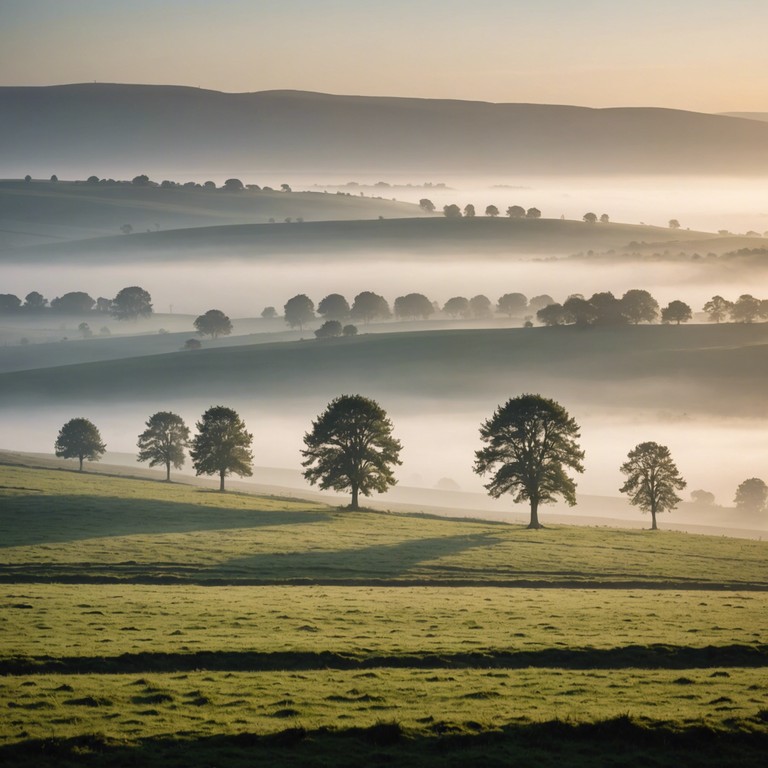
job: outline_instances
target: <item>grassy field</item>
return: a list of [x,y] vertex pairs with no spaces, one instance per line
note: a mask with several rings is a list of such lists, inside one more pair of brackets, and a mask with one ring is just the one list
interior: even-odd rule
[[7,765],[94,766],[326,765],[617,765],[760,765],[768,742],[767,543],[662,532],[556,527],[534,532],[504,524],[364,512],[352,514],[320,504],[68,471],[2,465],[0,476],[0,762]]

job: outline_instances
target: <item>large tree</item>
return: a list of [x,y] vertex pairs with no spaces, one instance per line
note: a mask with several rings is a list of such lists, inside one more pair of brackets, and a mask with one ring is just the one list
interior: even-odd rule
[[87,313],[91,311],[95,303],[94,299],[84,292],[77,291],[75,292],[69,292],[59,297],[54,298],[50,303],[51,309],[61,313],[76,314]]
[[370,291],[364,291],[355,296],[350,315],[352,319],[368,323],[375,319],[389,319],[392,315],[387,301],[381,296]]
[[335,320],[342,321],[349,317],[350,311],[350,307],[346,299],[343,295],[337,293],[333,293],[324,297],[318,304],[317,311],[325,320]]
[[730,308],[731,317],[734,322],[741,323],[751,323],[755,321],[761,313],[761,301],[750,294],[743,294],[738,299]]
[[399,318],[407,318],[412,319],[421,318],[427,320],[434,312],[434,307],[432,303],[425,295],[417,293],[412,293],[401,297],[397,297],[394,303],[394,309],[395,315]]
[[476,452],[474,472],[481,475],[492,473],[491,481],[485,486],[491,496],[497,498],[506,493],[512,494],[515,504],[527,500],[530,504],[530,520],[528,528],[542,528],[538,516],[539,505],[553,501],[559,495],[569,504],[575,505],[575,482],[567,473],[568,469],[581,473],[584,469],[582,463],[584,456],[578,442],[580,434],[578,424],[559,403],[539,395],[525,394],[509,400],[495,411],[492,417],[483,423],[479,434],[486,446]]
[[285,320],[292,328],[297,326],[303,331],[303,325],[313,320],[315,316],[314,309],[314,303],[304,294],[300,294],[295,296],[288,300],[284,306],[284,314]]
[[733,302],[727,300],[719,295],[715,295],[703,306],[703,310],[708,316],[711,321],[719,323],[726,319],[733,309]]
[[36,291],[32,291],[26,295],[24,303],[24,309],[35,312],[44,310],[49,301],[40,293]]
[[741,511],[756,513],[764,511],[768,500],[768,487],[762,479],[758,478],[750,478],[745,480],[738,486],[734,500],[737,508]]
[[631,504],[639,507],[642,511],[651,513],[652,521],[652,530],[657,530],[656,515],[674,509],[681,499],[675,492],[686,487],[687,483],[680,475],[667,447],[653,442],[642,442],[628,453],[627,461],[621,466],[621,472],[628,477],[619,492],[629,494]]
[[528,299],[523,293],[508,293],[503,295],[498,299],[497,306],[497,312],[504,314],[511,318],[514,315],[518,315],[524,312],[528,306]]
[[659,313],[659,304],[647,290],[639,289],[630,289],[621,297],[622,313],[631,324],[638,324],[643,322],[654,323],[658,319]]
[[139,449],[138,458],[139,463],[148,461],[151,467],[162,465],[166,466],[166,481],[170,482],[170,472],[172,464],[176,469],[182,468],[185,458],[184,449],[188,447],[190,430],[180,416],[171,412],[156,412],[146,422],[146,429],[139,436],[137,445]]
[[233,326],[229,317],[224,314],[221,310],[215,309],[211,309],[202,315],[197,317],[193,324],[198,333],[202,335],[209,335],[215,339],[220,335],[228,335],[232,332]]
[[688,322],[692,317],[692,311],[689,305],[679,300],[672,300],[667,306],[662,309],[661,315],[662,323],[674,323],[678,325],[682,322]]
[[121,289],[110,305],[110,313],[119,320],[135,320],[139,317],[147,317],[151,315],[153,311],[150,294],[144,289],[138,286],[132,286]]
[[220,492],[225,491],[225,477],[231,473],[241,476],[252,476],[252,453],[250,449],[253,436],[246,429],[244,422],[235,410],[222,406],[213,406],[206,411],[196,425],[197,433],[193,439],[190,452],[196,474],[220,475]]
[[468,318],[471,314],[469,300],[465,297],[451,297],[445,304],[443,308],[443,312],[453,318],[460,317]]
[[98,428],[89,420],[84,418],[74,418],[63,425],[58,434],[55,445],[55,455],[58,457],[79,459],[79,471],[83,472],[83,461],[86,459],[90,461],[98,461],[106,450],[106,446],[102,441]]
[[476,318],[481,319],[490,318],[492,315],[492,302],[484,295],[480,294],[473,297],[469,300],[469,304],[472,315]]
[[312,428],[304,437],[305,449],[301,452],[303,457],[304,477],[312,484],[319,484],[321,489],[350,490],[352,495],[350,509],[359,510],[359,493],[368,496],[374,491],[382,493],[396,483],[392,467],[401,464],[399,453],[402,446],[392,435],[392,424],[386,413],[375,401],[359,395],[342,395],[331,402],[326,409],[312,424]]

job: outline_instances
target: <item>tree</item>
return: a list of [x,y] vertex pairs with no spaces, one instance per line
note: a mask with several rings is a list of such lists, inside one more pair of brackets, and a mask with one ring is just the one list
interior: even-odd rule
[[420,208],[426,212],[431,213],[435,211],[435,204],[431,200],[426,198],[422,198],[419,202]]
[[77,291],[64,294],[63,296],[54,298],[50,303],[51,308],[57,312],[71,314],[78,314],[87,313],[91,311],[95,303],[94,299],[90,297],[87,293]]
[[712,507],[715,503],[715,495],[712,493],[702,489],[698,489],[691,492],[690,494],[692,503],[698,506],[707,507]]
[[541,211],[537,208],[533,207],[526,210],[526,218],[536,219],[541,218]]
[[539,309],[536,314],[537,320],[541,323],[547,326],[556,326],[565,324],[568,320],[568,314],[560,303],[553,303]]
[[680,226],[680,222],[676,219],[670,219],[668,223],[669,228],[674,229],[679,229],[681,225]]
[[252,453],[250,449],[252,438],[240,416],[232,409],[222,406],[213,406],[203,413],[201,421],[196,422],[197,433],[192,442],[190,453],[196,474],[220,475],[220,492],[225,491],[225,477],[231,473],[241,476],[252,476]]
[[536,311],[545,307],[556,303],[554,299],[551,296],[544,294],[532,297],[529,301],[529,310]]
[[17,311],[21,306],[21,299],[17,296],[13,294],[0,294],[0,312],[6,313]]
[[342,333],[342,324],[337,320],[327,320],[320,328],[315,331],[315,337],[319,339],[339,337]]
[[610,218],[608,214],[604,213],[599,218],[600,223],[606,224],[610,223]]
[[190,338],[185,341],[183,348],[185,350],[199,350],[202,346],[200,340],[194,338]]
[[594,310],[595,316],[592,322],[596,325],[623,325],[627,323],[628,319],[622,310],[624,306],[622,301],[615,298],[612,292],[597,292],[587,301]]
[[84,339],[92,338],[93,333],[88,323],[82,321],[78,326],[78,330]]
[[499,214],[499,210],[497,206],[491,204],[486,207],[485,211],[485,215],[491,217],[497,217]]
[[745,480],[738,486],[734,500],[737,508],[739,511],[751,513],[759,513],[765,511],[768,500],[768,487],[762,479],[756,478],[750,478]]
[[122,225],[121,224],[120,230],[123,234],[128,235],[130,235],[133,231],[133,227],[130,223],[126,223]]
[[352,324],[346,324],[342,329],[342,335],[345,337],[352,337],[357,335],[358,331],[357,327]]
[[188,447],[190,431],[181,417],[175,413],[162,411],[154,414],[145,422],[146,428],[139,436],[137,445],[139,449],[137,461],[142,462],[149,461],[150,467],[161,465],[166,466],[166,481],[170,483],[170,475],[171,465],[178,469],[183,466],[185,459],[184,449]]
[[470,309],[472,314],[475,318],[482,319],[488,318],[492,316],[492,302],[484,295],[476,295],[469,300]]
[[261,317],[265,319],[273,319],[277,317],[277,313],[276,309],[272,306],[267,306],[261,313]]
[[90,461],[98,461],[106,450],[106,446],[102,441],[98,428],[90,420],[83,418],[74,418],[64,424],[58,434],[55,445],[55,455],[58,457],[79,459],[79,471],[83,472],[83,462],[86,458]]
[[368,323],[375,319],[389,319],[392,315],[387,301],[381,296],[369,291],[364,291],[357,295],[354,300],[350,313],[353,320],[359,320],[365,323]]
[[597,222],[598,218],[596,214],[592,212],[586,212],[583,217],[583,221],[589,224],[593,224]]
[[282,183],[280,186],[281,191],[284,192],[288,193],[292,192],[292,189],[288,183]]
[[674,509],[681,499],[674,491],[684,489],[687,484],[680,475],[667,447],[653,442],[642,442],[628,453],[627,460],[620,469],[627,479],[619,491],[630,495],[630,503],[645,512],[650,512],[652,519],[651,530],[657,530],[656,515]]
[[138,286],[132,286],[121,289],[117,295],[112,301],[109,312],[118,320],[135,320],[139,317],[149,317],[153,311],[150,294],[145,290]]
[[506,213],[507,216],[515,219],[524,217],[526,212],[523,207],[518,205],[514,205],[507,208]]
[[661,315],[662,323],[674,323],[678,325],[682,322],[688,322],[692,317],[692,312],[690,306],[679,300],[672,300],[662,311]]
[[744,294],[732,305],[730,313],[733,321],[741,323],[751,323],[761,314],[761,301],[748,294]]
[[342,320],[348,318],[350,313],[350,307],[346,299],[342,294],[334,293],[326,296],[318,303],[317,311],[321,316],[327,320]]
[[572,295],[567,298],[563,305],[563,308],[569,321],[574,323],[579,326],[583,326],[592,325],[598,317],[598,313],[594,306],[580,295]]
[[231,178],[224,181],[223,190],[239,192],[244,190],[244,186],[241,180],[236,178]]
[[725,299],[719,295],[715,295],[704,305],[703,310],[708,316],[710,320],[720,324],[731,312],[733,307],[733,303]]
[[475,217],[476,213],[474,204],[467,204],[464,209],[464,217],[469,218]]
[[132,184],[138,186],[148,186],[150,183],[149,176],[142,174],[137,176],[132,179]]
[[621,297],[621,311],[630,323],[637,324],[644,322],[652,323],[657,320],[659,313],[659,306],[657,302],[648,291],[640,289],[630,289]]
[[24,303],[24,309],[35,312],[44,310],[49,301],[43,297],[43,295],[36,291],[33,291],[26,295]]
[[312,428],[304,437],[305,450],[300,451],[303,457],[304,477],[312,484],[319,484],[321,489],[350,490],[352,495],[350,509],[359,510],[359,493],[369,497],[373,491],[381,493],[396,483],[392,468],[402,463],[399,458],[401,443],[392,436],[392,423],[377,402],[359,395],[343,395],[330,402],[326,409],[312,424]]
[[454,204],[444,205],[443,210],[444,216],[448,218],[460,218],[462,214],[460,209],[458,205]]
[[285,320],[292,328],[298,326],[303,332],[303,325],[308,322],[314,319],[314,303],[304,294],[293,296],[284,306],[284,314]]
[[434,310],[432,303],[424,294],[412,293],[405,296],[397,297],[394,304],[394,309],[395,315],[399,318],[409,318],[414,319],[418,318],[427,319],[433,314]]
[[453,318],[460,317],[468,318],[471,314],[469,300],[464,297],[451,297],[446,303],[443,308],[443,312]]
[[582,463],[584,454],[578,443],[580,432],[576,422],[559,403],[539,395],[523,394],[498,407],[491,418],[484,422],[480,429],[480,436],[486,446],[476,452],[474,471],[481,476],[492,472],[491,481],[484,486],[492,497],[497,498],[506,493],[512,494],[514,503],[530,501],[530,520],[528,528],[534,529],[543,527],[538,520],[538,505],[553,501],[560,495],[570,506],[575,505],[575,482],[565,471],[569,469],[580,473],[584,471]]
[[508,293],[503,295],[498,299],[497,306],[497,312],[504,314],[511,318],[514,315],[518,315],[524,312],[528,306],[528,301],[526,296],[521,293]]
[[224,314],[221,310],[215,309],[211,309],[194,320],[194,326],[198,333],[202,335],[209,335],[213,338],[217,338],[220,335],[229,335],[232,331],[233,325],[229,317]]
[[89,184],[98,184],[100,180],[98,176],[92,175],[87,178],[86,182]]

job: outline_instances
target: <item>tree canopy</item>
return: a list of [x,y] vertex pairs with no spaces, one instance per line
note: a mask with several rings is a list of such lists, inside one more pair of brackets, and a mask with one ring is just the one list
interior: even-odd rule
[[445,304],[443,308],[443,312],[453,318],[458,317],[462,317],[467,318],[471,315],[471,311],[469,301],[466,297],[451,297]]
[[473,297],[469,300],[469,304],[472,315],[476,318],[481,319],[492,317],[492,304],[490,300],[487,296],[481,294]]
[[86,313],[91,311],[95,303],[94,299],[86,293],[79,291],[66,293],[60,297],[56,297],[50,303],[51,309],[62,313],[75,314]]
[[497,217],[499,214],[499,210],[497,206],[491,204],[486,207],[485,211],[485,215],[489,217]]
[[394,309],[395,315],[399,318],[407,318],[414,319],[418,318],[427,319],[434,313],[434,308],[431,301],[427,297],[422,294],[416,293],[412,293],[396,298],[394,305]]
[[284,314],[285,320],[292,328],[297,326],[303,331],[303,325],[313,320],[315,316],[314,309],[314,303],[304,294],[293,296],[284,306]]
[[450,218],[458,218],[462,217],[461,210],[458,205],[454,204],[450,204],[443,206],[443,212],[445,217]]
[[391,313],[388,302],[381,296],[369,291],[363,291],[355,297],[350,313],[352,319],[368,323],[375,319],[387,319],[391,317]]
[[638,324],[642,322],[653,323],[656,321],[659,315],[659,304],[647,290],[637,289],[630,289],[621,297],[621,311],[630,323],[634,324]]
[[627,461],[621,466],[620,471],[628,477],[619,492],[630,495],[630,503],[646,512],[650,512],[652,517],[652,531],[657,529],[656,514],[674,509],[682,499],[674,491],[684,489],[688,483],[682,479],[667,447],[654,442],[645,442],[639,444],[628,453]]
[[134,320],[140,317],[149,317],[153,311],[150,294],[145,290],[138,286],[132,286],[121,289],[111,303],[110,308],[110,313],[119,320]]
[[484,422],[480,429],[480,438],[487,445],[476,452],[474,471],[481,476],[491,472],[491,480],[485,486],[491,496],[497,498],[506,493],[512,494],[514,503],[530,501],[530,517],[529,528],[539,528],[538,507],[560,496],[570,505],[575,505],[575,482],[565,471],[583,472],[584,453],[579,446],[580,431],[576,422],[559,403],[539,395],[523,394],[498,407],[491,418]]
[[325,320],[343,320],[349,317],[350,311],[350,307],[346,299],[343,295],[336,293],[332,293],[323,298],[318,304],[317,311]]
[[106,450],[106,446],[102,441],[98,428],[90,420],[83,418],[74,418],[63,425],[58,434],[55,444],[55,455],[58,457],[79,459],[79,471],[83,472],[83,460],[98,461]]
[[510,317],[517,315],[525,311],[528,306],[528,299],[523,293],[508,293],[501,296],[498,300],[497,307],[497,311]]
[[332,338],[339,337],[342,333],[342,324],[337,320],[328,320],[319,328],[314,332],[317,339]]
[[667,306],[662,309],[661,318],[663,323],[674,323],[678,325],[681,323],[688,322],[692,317],[692,311],[689,305],[679,300],[672,300]]
[[715,295],[703,306],[703,310],[708,316],[711,321],[719,323],[726,319],[733,309],[733,303],[725,299],[719,295]]
[[330,402],[326,409],[312,424],[312,429],[304,435],[305,450],[300,451],[303,457],[304,477],[312,484],[319,484],[321,489],[350,490],[352,495],[350,509],[359,510],[359,493],[369,497],[373,491],[383,492],[396,483],[392,467],[401,464],[399,456],[402,445],[392,435],[392,424],[384,410],[374,400],[358,395],[343,395]]
[[231,334],[233,327],[232,323],[229,317],[220,310],[216,309],[211,309],[202,315],[197,317],[193,323],[196,330],[202,335],[209,335],[215,339],[220,335],[227,335]]
[[738,486],[734,501],[738,510],[745,512],[756,513],[765,511],[768,500],[768,487],[762,479],[758,478],[750,478],[745,480]]
[[253,435],[247,431],[245,424],[236,411],[224,406],[214,406],[206,410],[196,425],[197,433],[193,439],[190,452],[196,474],[220,475],[220,491],[225,491],[225,477],[231,473],[241,476],[252,476],[252,453],[250,449]]
[[184,449],[188,447],[190,431],[181,417],[173,412],[156,412],[145,422],[146,428],[139,436],[137,445],[139,449],[137,461],[142,462],[149,462],[150,467],[161,465],[166,466],[166,481],[170,482],[170,474],[171,466],[179,469],[183,466],[185,459]]

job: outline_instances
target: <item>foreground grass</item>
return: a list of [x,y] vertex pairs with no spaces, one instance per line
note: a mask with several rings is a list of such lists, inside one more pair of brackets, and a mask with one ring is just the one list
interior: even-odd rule
[[342,512],[317,504],[239,494],[223,494],[187,486],[71,472],[0,466],[0,579],[7,581],[126,581],[217,584],[277,582],[467,584],[547,586],[659,586],[679,588],[765,588],[768,584],[765,563],[768,543],[661,532],[560,527],[537,532],[497,523],[424,518],[417,516]]

